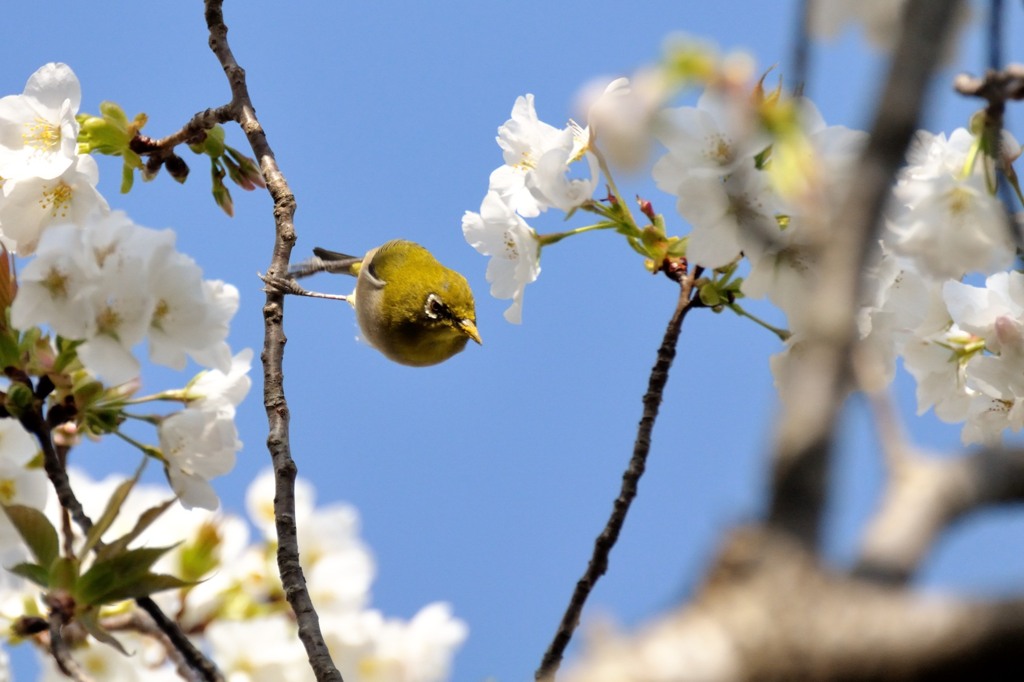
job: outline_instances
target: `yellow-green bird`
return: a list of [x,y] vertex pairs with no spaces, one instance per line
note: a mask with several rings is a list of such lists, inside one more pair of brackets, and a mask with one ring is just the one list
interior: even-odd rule
[[[442,362],[463,350],[469,339],[482,344],[477,328],[473,295],[465,276],[440,264],[426,248],[408,240],[392,240],[357,257],[318,248],[314,249],[315,257],[290,268],[287,278],[260,276],[267,285],[284,293],[347,301],[353,306],[364,339],[388,358],[401,364],[413,366],[428,366]],[[348,274],[357,278],[354,292],[346,296],[306,291],[294,281],[319,272]]]

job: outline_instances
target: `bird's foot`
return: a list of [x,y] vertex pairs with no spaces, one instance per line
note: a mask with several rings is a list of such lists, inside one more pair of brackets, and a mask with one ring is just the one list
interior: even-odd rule
[[290,277],[282,277],[257,273],[258,277],[263,281],[265,285],[263,291],[267,293],[276,293],[296,295],[334,300],[348,301],[348,297],[343,295],[328,294],[306,290]]

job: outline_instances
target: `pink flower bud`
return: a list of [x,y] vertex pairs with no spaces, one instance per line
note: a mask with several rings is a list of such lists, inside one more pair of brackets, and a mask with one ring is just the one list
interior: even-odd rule
[[1004,315],[996,318],[994,326],[996,339],[997,339],[1001,350],[1019,350],[1024,349],[1024,331],[1020,322],[1009,316]]

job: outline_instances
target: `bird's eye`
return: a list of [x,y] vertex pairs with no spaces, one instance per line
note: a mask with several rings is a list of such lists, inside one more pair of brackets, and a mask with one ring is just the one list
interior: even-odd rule
[[437,295],[432,293],[428,295],[424,309],[425,314],[432,319],[438,319],[443,316],[446,309],[445,305]]

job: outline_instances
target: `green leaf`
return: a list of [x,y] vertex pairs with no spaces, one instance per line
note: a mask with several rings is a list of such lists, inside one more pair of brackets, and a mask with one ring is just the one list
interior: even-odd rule
[[73,591],[79,575],[80,565],[77,559],[62,557],[52,563],[49,568],[48,575],[49,585],[50,589],[59,589],[70,592]]
[[673,236],[669,241],[668,254],[675,257],[685,257],[688,243],[688,237],[678,238]]
[[6,398],[4,401],[4,406],[7,410],[8,414],[16,418],[32,409],[34,400],[34,396],[31,388],[22,383],[12,383],[7,389]]
[[162,556],[175,547],[171,546],[159,548],[141,548],[129,550],[103,561],[96,561],[81,577],[75,587],[74,593],[80,603],[98,605],[125,598],[121,595],[148,572],[152,565]]
[[44,588],[49,588],[49,571],[45,568],[37,564],[22,562],[6,569],[12,573],[28,580]]
[[165,574],[146,573],[131,583],[119,586],[118,589],[109,593],[106,599],[108,603],[122,600],[133,599],[148,596],[161,591],[173,589],[179,589],[193,586],[198,583],[183,580],[174,576]]
[[166,501],[149,509],[142,513],[131,531],[104,546],[97,553],[97,560],[106,560],[124,551],[131,542],[135,539],[147,528],[165,511],[176,502],[178,498],[171,498]]
[[101,625],[98,616],[99,609],[90,608],[82,611],[76,614],[76,619],[86,630],[91,635],[97,640],[114,648],[127,657],[130,655],[125,649],[122,644]]
[[[77,348],[84,342],[68,340],[58,336],[56,340],[56,344],[58,351],[57,356],[52,365],[51,371],[55,373],[71,373],[69,369],[76,365],[81,368],[77,353]],[[73,376],[73,382],[80,382],[80,379],[76,380]],[[49,345],[49,339],[47,339],[47,345]],[[88,374],[83,371],[82,374]]]
[[722,298],[712,282],[709,282],[699,288],[699,294],[700,300],[705,306],[712,307],[722,303]]
[[37,509],[22,505],[3,505],[4,511],[40,566],[49,566],[57,556],[59,551],[59,542],[57,531],[43,513]]
[[102,536],[110,527],[117,517],[124,502],[141,475],[147,461],[144,457],[132,478],[123,481],[114,491],[103,513],[90,529],[79,555],[84,558],[100,540]]
[[21,360],[20,355],[18,340],[16,332],[6,327],[0,333],[0,362],[3,362],[3,366],[18,366]]

